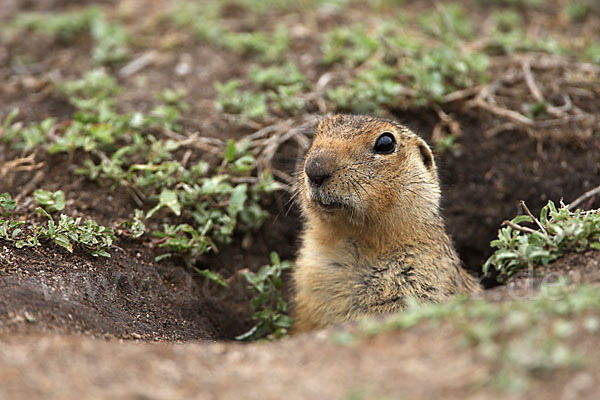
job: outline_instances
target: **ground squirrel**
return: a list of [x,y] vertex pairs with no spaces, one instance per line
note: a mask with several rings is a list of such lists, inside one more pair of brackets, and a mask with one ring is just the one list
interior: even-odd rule
[[305,222],[301,246],[293,275],[295,287],[294,304],[295,331],[304,331],[329,325],[336,322],[405,309],[407,298],[412,297],[420,302],[441,301],[458,292],[471,292],[479,290],[476,281],[462,269],[440,214],[440,187],[433,155],[426,142],[407,128],[393,121],[368,116],[337,115],[321,120],[313,141],[299,168],[297,189]]

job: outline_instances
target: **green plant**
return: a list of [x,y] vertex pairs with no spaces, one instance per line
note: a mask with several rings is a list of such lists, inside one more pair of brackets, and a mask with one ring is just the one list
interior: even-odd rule
[[435,12],[428,12],[420,15],[419,22],[423,30],[427,33],[438,37],[447,41],[453,41],[459,38],[468,38],[473,36],[473,30],[469,20],[462,7],[457,4],[440,4]]
[[599,43],[595,41],[592,41],[586,46],[585,51],[585,55],[588,59],[597,64],[600,64],[600,43]]
[[292,318],[287,315],[287,304],[281,294],[283,283],[281,276],[284,271],[292,268],[292,263],[288,261],[281,261],[277,253],[273,252],[270,255],[271,264],[263,266],[256,273],[249,271],[241,273],[249,284],[248,289],[254,295],[250,301],[250,304],[254,312],[252,319],[259,322],[247,332],[241,335],[236,337],[236,340],[255,340],[266,336],[269,338],[279,338],[286,334],[288,328],[290,328],[293,322]]
[[506,10],[497,10],[492,13],[492,19],[495,29],[501,32],[509,32],[520,28],[523,24],[523,19],[520,13],[511,9]]
[[4,193],[0,194],[0,211],[8,216],[10,216],[12,211],[16,206],[16,202],[12,199],[9,193]]
[[[368,63],[361,66],[355,78],[329,89],[326,94],[328,99],[335,103],[335,109],[360,113],[374,113],[381,114],[397,108],[404,108],[412,106],[425,106],[435,103],[443,103],[446,94],[486,82],[489,59],[484,52],[466,50],[460,39],[470,37],[471,28],[460,6],[447,5],[434,12],[421,15],[421,30],[417,32],[389,24],[380,27],[378,36],[368,32],[360,25],[332,31],[323,45],[325,62],[344,61],[352,65],[360,64],[369,59]],[[439,37],[447,38],[440,43]]]
[[[505,221],[505,226],[499,230],[498,239],[491,242],[491,246],[497,248],[483,266],[484,273],[488,273],[491,267],[498,271],[498,280],[505,281],[519,270],[541,264],[545,265],[569,251],[581,252],[589,248],[600,250],[600,210],[580,211],[571,212],[564,204],[558,210],[551,200],[541,210],[539,219],[530,214],[524,203],[521,203],[527,214],[518,216],[510,221]],[[523,223],[535,223],[537,229],[533,229],[523,225]]]
[[[154,161],[167,157],[178,147],[173,145],[174,141],[157,141],[153,135],[140,135],[139,130],[155,130],[180,131],[181,127],[177,122],[181,112],[188,108],[182,99],[184,92],[176,91],[165,91],[156,96],[165,103],[155,106],[148,115],[138,112],[130,114],[121,114],[117,112],[113,97],[122,91],[114,78],[101,69],[96,69],[86,73],[81,79],[55,83],[55,89],[66,96],[76,109],[72,120],[57,125],[55,118],[49,118],[39,123],[25,125],[19,122],[13,122],[19,112],[15,108],[4,120],[0,129],[0,140],[14,148],[29,150],[44,145],[50,154],[61,152],[72,152],[81,149],[89,153],[115,151],[119,145],[133,144],[133,148],[125,146],[127,150],[120,150],[120,156],[129,151],[143,151],[152,153]],[[50,131],[52,138],[47,137]]]
[[559,55],[565,53],[567,49],[562,46],[560,42],[548,32],[531,37],[522,29],[523,25],[523,18],[517,11],[509,9],[507,10],[497,10],[492,15],[492,21],[487,48],[488,52],[500,52],[508,54],[518,51],[539,51]]
[[[47,224],[47,228],[41,226],[35,227],[34,235],[38,235],[41,238],[47,239],[64,248],[69,252],[73,252],[73,242],[81,245],[89,251],[91,255],[96,256],[110,257],[109,250],[115,238],[112,228],[108,228],[97,224],[95,221],[88,219],[82,225],[80,216],[75,219],[64,214],[60,214],[60,218],[57,223],[49,213],[39,207],[35,210],[48,218]],[[19,248],[19,242],[15,245]]]
[[47,139],[46,135],[56,124],[56,118],[47,118],[39,123],[33,123],[26,126],[20,122],[13,123],[13,120],[19,115],[19,111],[16,107],[8,115],[3,122],[0,132],[0,140],[6,144],[10,144],[12,148],[27,151],[33,149],[42,144],[46,143]]
[[186,254],[190,260],[208,251],[218,249],[218,243],[230,243],[235,231],[246,231],[254,229],[261,225],[267,213],[259,206],[260,198],[278,187],[269,174],[262,174],[256,183],[250,186],[244,183],[234,184],[227,172],[237,175],[250,172],[254,167],[254,157],[240,146],[235,147],[235,142],[230,142],[224,157],[225,164],[218,175],[207,175],[208,170],[201,165],[201,175],[187,174],[180,178],[181,188],[176,190],[162,189],[157,206],[149,212],[146,218],[150,218],[158,209],[166,206],[175,214],[182,212],[193,219],[194,224],[164,225],[163,231],[156,231],[152,234],[160,239],[157,247],[171,251],[159,257],[163,258],[174,254]]
[[[145,221],[166,210],[179,219],[175,224],[163,224],[163,229],[153,232],[158,247],[166,251],[159,259],[179,253],[191,264],[196,257],[208,251],[217,250],[217,246],[231,241],[235,232],[245,232],[259,227],[267,214],[260,205],[261,198],[278,187],[267,170],[255,178],[250,178],[255,169],[255,159],[246,142],[236,143],[230,140],[223,154],[223,163],[213,170],[204,160],[184,167],[176,153],[181,146],[180,142],[169,138],[157,138],[156,134],[179,130],[178,120],[181,111],[188,108],[183,99],[185,91],[166,90],[155,95],[161,103],[148,114],[139,113],[121,114],[117,112],[113,98],[121,90],[114,79],[103,70],[98,69],[85,74],[82,79],[57,83],[57,89],[68,97],[77,110],[72,120],[57,126],[45,126],[41,129],[36,128],[42,138],[37,146],[44,146],[50,153],[83,151],[87,155],[76,172],[100,183],[126,187],[141,200],[148,200],[151,205],[145,216],[136,214],[131,222],[125,222],[121,228],[125,235],[140,237],[145,231]],[[17,113],[13,112],[5,119],[2,130],[11,134],[3,138],[15,147],[22,147],[28,143],[23,134],[31,130],[31,126],[12,123]],[[52,211],[60,209],[61,204],[59,195],[39,190],[36,194],[37,201]],[[53,128],[53,134],[50,139],[45,132]],[[235,183],[236,178],[241,178],[249,182]]]
[[586,20],[592,10],[593,4],[593,0],[568,0],[564,6],[564,11],[571,21],[580,22]]
[[263,62],[273,62],[283,60],[289,46],[290,39],[288,30],[285,25],[279,25],[273,32],[267,33],[258,31],[250,32],[236,32],[226,31],[219,41],[219,44],[226,49],[241,54],[257,53]]
[[63,42],[71,42],[77,34],[84,33],[89,30],[90,22],[97,14],[100,11],[94,7],[81,12],[51,14],[31,13],[25,13],[17,15],[13,22],[17,26],[27,28],[48,35],[53,35]]
[[435,144],[436,151],[439,153],[443,153],[448,152],[452,153],[456,151],[457,149],[457,143],[456,145],[457,136],[454,134],[447,134],[440,140]]
[[132,220],[127,219],[123,221],[118,225],[119,229],[119,234],[122,235],[137,238],[141,237],[145,233],[146,229],[145,223],[143,222],[144,218],[144,213],[142,210],[136,209]]
[[37,204],[43,207],[46,211],[50,212],[59,211],[63,210],[65,206],[65,195],[63,191],[59,190],[53,193],[42,189],[38,189],[34,191],[34,197]]
[[176,26],[190,28],[196,37],[203,41],[213,42],[217,43],[224,34],[226,30],[222,25],[219,19],[222,6],[219,2],[211,1],[207,1],[202,4],[185,1],[177,1],[167,16],[171,19]]
[[380,114],[384,108],[393,108],[398,106],[398,100],[403,89],[403,85],[398,80],[399,72],[396,68],[377,61],[373,66],[358,77],[352,80],[346,85],[341,85],[327,91],[327,98],[335,103],[337,109],[344,110],[349,110],[359,113],[375,113]]
[[544,285],[534,298],[497,302],[484,299],[470,299],[465,296],[459,296],[447,302],[422,304],[413,301],[405,311],[384,318],[360,320],[357,330],[341,335],[337,332],[332,333],[331,340],[344,346],[352,345],[365,336],[369,337],[391,331],[411,329],[418,325],[426,329],[438,330],[442,324],[447,331],[456,333],[456,342],[460,346],[474,349],[478,355],[490,363],[491,372],[481,384],[494,386],[505,391],[523,391],[528,389],[533,378],[542,374],[550,374],[557,371],[577,369],[585,366],[588,359],[585,353],[570,340],[573,336],[585,333],[596,334],[600,325],[596,316],[600,308],[600,290],[594,286],[579,286],[572,290],[565,280],[549,285]]
[[276,89],[281,86],[292,86],[299,85],[304,88],[307,84],[306,77],[302,74],[296,65],[290,62],[288,62],[280,66],[278,65],[266,67],[262,67],[258,65],[252,65],[248,74],[251,81],[263,89]]
[[290,37],[286,25],[279,25],[271,32],[265,32],[257,30],[250,32],[237,32],[226,28],[222,23],[220,14],[226,2],[207,1],[201,5],[188,2],[178,2],[169,14],[171,20],[178,26],[190,28],[198,39],[239,54],[257,54],[262,61],[269,62],[282,61],[289,47]]
[[401,71],[408,76],[411,82],[411,87],[416,91],[415,98],[418,105],[425,105],[432,101],[441,101],[444,95],[459,89],[473,86],[486,80],[486,71],[489,64],[489,59],[487,55],[481,52],[464,52],[455,47],[444,45],[423,49],[417,57],[407,60]]
[[237,5],[242,6],[251,13],[261,15],[263,15],[274,10],[287,10],[292,9],[296,6],[298,6],[298,2],[293,0],[264,0],[259,2],[251,0],[226,0],[225,3],[229,2]]
[[216,108],[222,111],[233,114],[239,114],[242,120],[247,119],[262,120],[273,114],[293,114],[304,111],[306,105],[302,95],[308,87],[306,78],[293,63],[289,62],[283,65],[277,65],[263,68],[255,64],[251,67],[248,75],[253,84],[257,85],[259,90],[239,90],[242,85],[242,80],[234,79],[223,83],[215,82],[215,88],[217,92]]
[[92,59],[95,64],[108,64],[122,61],[127,58],[128,54],[127,44],[129,39],[124,28],[120,23],[108,21],[100,8],[94,6],[86,8],[82,11],[56,14],[28,13],[18,15],[13,22],[17,26],[30,29],[41,33],[56,36],[60,41],[71,42],[77,34],[88,33],[94,41],[94,45],[92,49]]
[[[113,229],[99,225],[93,220],[86,220],[83,224],[80,217],[75,219],[62,213],[57,222],[44,208],[38,207],[36,211],[47,218],[47,226],[15,220],[0,220],[0,238],[14,243],[16,248],[41,246],[40,239],[48,240],[62,247],[72,253],[74,243],[80,245],[89,251],[91,255],[96,256],[110,257],[109,251],[115,238]],[[54,193],[39,189],[34,195],[37,202],[52,210],[61,210],[64,206],[64,194],[61,190]],[[6,215],[11,216],[7,211],[14,209],[16,205],[8,193],[3,193],[0,197],[0,206]]]
[[327,33],[322,46],[323,56],[323,62],[326,64],[332,64],[338,62],[345,62],[351,64],[359,64],[365,62],[379,47],[380,43],[374,35],[370,34],[364,26],[360,25],[349,27],[337,27]]
[[73,105],[77,105],[77,101],[85,99],[105,100],[122,92],[122,88],[118,84],[115,78],[108,74],[104,68],[97,68],[89,71],[85,72],[82,78],[68,81],[58,82],[54,85],[55,89],[60,93],[68,96],[73,103]]
[[216,106],[218,110],[229,113],[240,114],[245,117],[251,119],[259,119],[263,118],[267,115],[268,111],[266,100],[266,95],[263,93],[257,93],[247,90],[240,90],[242,83],[240,80],[234,79],[224,83],[215,82],[215,88],[217,92]]

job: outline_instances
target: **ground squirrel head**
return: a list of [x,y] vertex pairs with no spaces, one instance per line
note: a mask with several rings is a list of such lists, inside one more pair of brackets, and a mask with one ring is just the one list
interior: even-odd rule
[[336,115],[320,121],[314,139],[299,168],[298,175],[298,189],[303,211],[309,219],[350,222],[356,225],[378,223],[392,219],[398,223],[412,222],[420,218],[430,221],[432,215],[439,215],[440,190],[435,162],[431,150],[423,140],[407,128],[393,121],[373,117],[350,115]]

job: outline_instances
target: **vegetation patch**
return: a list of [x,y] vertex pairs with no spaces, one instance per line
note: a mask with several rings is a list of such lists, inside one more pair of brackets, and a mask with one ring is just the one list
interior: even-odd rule
[[287,330],[293,325],[293,319],[287,315],[288,311],[288,306],[282,295],[283,284],[282,275],[285,271],[292,269],[293,265],[290,261],[281,261],[277,253],[273,252],[270,255],[271,264],[263,266],[256,272],[248,271],[242,271],[242,274],[248,283],[248,289],[253,295],[250,304],[254,312],[252,319],[258,322],[250,330],[243,334],[236,337],[237,340],[255,340],[266,336],[270,339],[279,338],[287,334]]
[[353,333],[333,333],[332,340],[343,345],[353,345],[361,338],[392,331],[409,329],[419,324],[427,324],[438,329],[449,324],[459,333],[458,345],[467,348],[474,348],[480,356],[492,363],[492,370],[487,381],[481,383],[511,392],[522,392],[527,390],[534,378],[560,370],[574,370],[585,367],[589,359],[588,355],[579,351],[571,339],[578,333],[596,334],[600,328],[600,290],[594,286],[580,286],[572,291],[563,281],[549,286],[545,286],[535,298],[531,299],[498,303],[483,299],[474,300],[461,297],[446,303],[419,305],[415,302],[407,311],[379,320],[364,320],[359,325],[359,329]]
[[[92,218],[83,222],[80,216],[75,219],[62,213],[57,221],[48,211],[61,211],[65,205],[64,194],[61,190],[54,193],[39,189],[35,194],[36,202],[43,207],[36,208],[36,212],[47,218],[46,224],[44,225],[18,220],[0,219],[0,238],[13,243],[16,248],[41,246],[40,239],[49,241],[63,248],[72,253],[74,244],[82,246],[93,256],[111,257],[109,252],[115,238],[113,229],[97,224]],[[16,207],[16,202],[13,201],[8,193],[3,193],[0,197],[0,215],[10,218],[12,210]]]
[[86,34],[90,36],[94,43],[91,53],[92,61],[97,65],[116,63],[126,60],[129,54],[128,44],[129,38],[123,26],[117,22],[109,22],[104,13],[99,7],[93,6],[84,10],[76,12],[52,14],[32,13],[21,14],[14,20],[14,25],[19,28],[29,29],[42,34],[51,35],[65,43],[69,43],[75,40],[79,34]]
[[[523,201],[521,204],[526,214],[518,216],[511,220],[503,223],[504,227],[499,230],[498,239],[491,242],[491,246],[497,248],[483,266],[483,272],[488,273],[492,267],[498,272],[498,280],[505,281],[520,270],[550,263],[570,251],[582,252],[588,249],[600,250],[600,210],[594,210],[584,211],[580,210],[570,211],[569,207],[563,204],[558,209],[551,200],[541,211],[539,219],[533,216]],[[534,224],[532,228],[523,224]]]
[[[143,216],[140,209],[131,220],[121,222],[127,229],[122,231],[138,238],[146,231],[144,222],[165,210],[179,219],[179,223],[166,223],[152,233],[158,248],[166,250],[157,260],[176,254],[181,255],[190,265],[200,254],[218,250],[218,245],[230,243],[235,232],[248,232],[260,226],[267,214],[260,205],[261,197],[279,188],[267,169],[256,177],[251,176],[256,172],[255,159],[246,142],[229,141],[224,150],[218,167],[214,169],[205,161],[183,163],[179,160],[180,150],[190,145],[191,141],[157,137],[152,132],[176,132],[181,129],[177,122],[181,112],[188,106],[181,100],[185,93],[168,90],[156,96],[163,103],[158,105],[148,114],[139,113],[122,114],[116,111],[114,96],[122,90],[114,79],[102,69],[89,71],[82,79],[56,83],[57,90],[67,96],[76,109],[72,120],[59,125],[52,117],[38,124],[25,125],[13,122],[19,112],[15,110],[4,119],[2,140],[14,149],[30,150],[40,147],[52,154],[83,152],[83,160],[76,172],[103,185],[127,187],[137,204],[155,203]],[[75,229],[76,221],[63,220],[56,235],[66,248],[71,248],[63,237],[64,229]],[[61,201],[46,192],[36,192],[36,196],[46,207]],[[223,280],[215,274],[203,274],[219,283]],[[97,228],[90,225],[85,229],[92,230]]]

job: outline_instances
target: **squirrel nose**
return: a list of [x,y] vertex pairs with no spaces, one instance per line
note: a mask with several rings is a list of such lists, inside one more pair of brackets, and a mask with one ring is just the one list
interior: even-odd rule
[[315,186],[320,186],[331,176],[331,172],[333,168],[333,155],[328,152],[318,151],[320,152],[312,153],[311,155],[306,161],[304,170],[311,183]]

